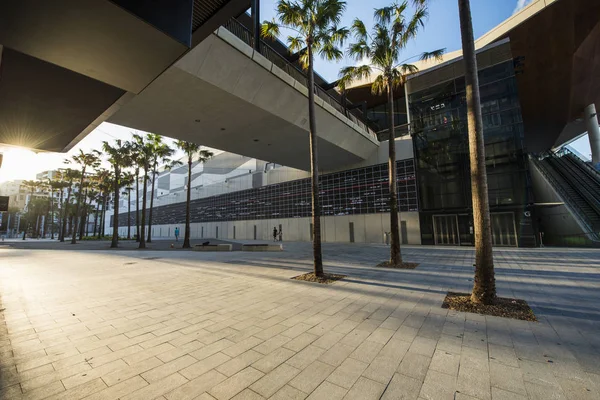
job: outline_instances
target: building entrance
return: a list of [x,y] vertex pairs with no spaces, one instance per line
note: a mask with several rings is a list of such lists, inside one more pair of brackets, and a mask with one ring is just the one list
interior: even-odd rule
[[503,212],[501,213],[491,213],[492,227],[492,241],[494,246],[508,246],[517,247],[517,240],[515,220],[513,212]]
[[434,235],[435,245],[460,245],[460,240],[458,228],[458,216],[454,214],[454,215],[433,215]]

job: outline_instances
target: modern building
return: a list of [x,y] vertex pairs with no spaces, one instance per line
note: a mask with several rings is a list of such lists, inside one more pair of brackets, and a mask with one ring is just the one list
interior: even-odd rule
[[[137,2],[97,0],[84,4],[71,0],[61,0],[43,8],[27,1],[0,4],[0,42],[3,46],[0,85],[0,119],[8,122],[0,133],[0,142],[25,145],[43,150],[66,151],[103,121],[194,142],[224,151],[204,166],[194,167],[193,236],[267,239],[274,226],[281,226],[287,240],[310,240],[310,199],[308,191],[307,80],[297,64],[298,57],[276,41],[255,40],[253,32],[259,15],[253,13],[254,20],[244,13],[250,2],[231,0],[157,1],[142,7]],[[594,163],[600,162],[600,133],[595,106],[600,103],[600,2],[593,0],[536,0],[476,41],[484,117],[494,244],[508,246],[535,246],[544,237],[560,244],[579,237],[581,244],[597,242],[600,225],[600,207],[593,189],[598,177],[588,163],[553,151],[588,131]],[[397,146],[402,237],[403,243],[469,245],[473,243],[462,55],[459,51],[446,54],[441,62],[419,63],[419,70],[396,95],[396,136],[392,143]],[[325,241],[380,242],[388,228],[385,162],[388,144],[386,98],[371,95],[370,81],[358,82],[342,97],[334,84],[317,78],[316,103]],[[155,236],[170,236],[174,227],[183,224],[183,169],[160,175],[152,223]],[[127,219],[127,207],[118,207],[124,223]]]
[[[563,178],[560,182],[544,166],[555,159],[564,164],[568,159],[551,151],[586,133],[598,128],[597,117],[589,112],[590,105],[600,104],[600,64],[595,56],[600,48],[600,3],[585,0],[559,1],[537,0],[476,41],[484,122],[489,191],[494,246],[536,246],[543,242],[561,244],[592,244],[598,240],[600,213],[594,202],[600,202],[600,191],[587,197],[577,193],[578,167],[589,182],[600,181],[589,164],[581,160],[568,158],[575,166],[557,169]],[[419,70],[396,95],[395,112],[398,182],[402,244],[473,245],[473,233],[465,93],[461,51],[445,55],[441,62],[419,63]],[[245,157],[230,153],[221,153],[204,165],[195,165],[192,186],[192,238],[269,239],[274,226],[283,229],[285,240],[310,240],[310,190],[307,166],[298,160],[269,153],[263,158],[279,164],[262,161],[253,150],[244,150]],[[366,112],[368,132],[376,133],[377,146],[354,162],[322,146],[321,159],[336,158],[321,170],[322,234],[324,242],[382,242],[389,227],[387,180],[388,123],[386,97],[371,95],[370,81],[356,83],[339,103],[360,105]],[[170,237],[177,226],[182,230],[185,214],[185,168],[163,173],[159,178],[153,215],[153,237]],[[233,46],[241,53],[251,52],[250,46],[235,41],[231,36],[244,39],[249,18],[243,15],[218,30],[217,37]],[[293,56],[281,45],[276,52],[293,63]],[[128,224],[125,209],[121,206],[121,224]],[[320,131],[327,131],[330,126],[320,118]],[[592,142],[592,152],[600,157],[600,148]],[[332,87],[321,80],[320,87]],[[564,77],[559,83],[555,78],[558,74]],[[286,135],[284,127],[279,129],[282,137]],[[260,145],[268,153],[270,145]],[[576,174],[570,180],[566,173]]]
[[9,207],[13,208],[14,207],[20,210],[24,209],[27,203],[29,193],[23,185],[23,180],[13,180],[0,183],[0,196],[9,196]]

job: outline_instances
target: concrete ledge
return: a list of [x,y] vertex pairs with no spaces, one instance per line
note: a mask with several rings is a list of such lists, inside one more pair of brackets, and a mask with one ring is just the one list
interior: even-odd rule
[[264,252],[283,251],[283,245],[281,244],[246,244],[242,245],[242,251],[259,252]]
[[195,245],[193,249],[195,251],[211,252],[232,251],[232,245],[230,244],[210,244],[206,245]]

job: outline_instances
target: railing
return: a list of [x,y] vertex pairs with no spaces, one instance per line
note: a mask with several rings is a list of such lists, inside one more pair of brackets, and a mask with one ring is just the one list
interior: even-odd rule
[[[315,94],[325,102],[344,115],[350,120],[364,130],[373,139],[377,140],[377,135],[369,126],[365,115],[357,109],[350,110],[346,107],[337,99],[315,84]],[[308,88],[308,79],[304,72],[291,63],[262,40],[260,42],[260,54],[304,86]],[[232,18],[222,25],[225,28],[248,45],[254,47],[254,36],[250,30],[234,18]],[[349,105],[353,105],[349,101],[345,101]]]
[[567,146],[565,146],[553,153],[560,157],[564,155],[571,155],[580,160],[585,167],[588,172],[595,175],[600,179],[600,171],[597,170],[590,161],[586,161],[583,155],[574,149]]
[[545,153],[537,157],[531,156],[531,158],[538,169],[551,184],[552,186],[566,202],[571,210],[576,214],[580,222],[585,225],[586,229],[589,233],[589,239],[593,241],[599,241],[600,237],[598,233],[594,231],[592,226],[589,225],[586,214],[579,208],[576,200],[570,196],[563,186],[564,182],[560,182],[549,169],[553,167],[544,165],[543,159],[547,157],[553,157],[553,153]]

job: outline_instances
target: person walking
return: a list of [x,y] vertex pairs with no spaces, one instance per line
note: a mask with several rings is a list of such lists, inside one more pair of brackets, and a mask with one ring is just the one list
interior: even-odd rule
[[178,239],[180,232],[178,227],[176,227],[174,232],[176,240],[177,242],[178,240]]
[[282,228],[280,227],[279,229],[278,238],[281,243],[282,241]]
[[275,226],[273,229],[273,241],[277,241],[277,236],[278,234],[277,229]]

